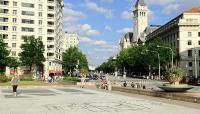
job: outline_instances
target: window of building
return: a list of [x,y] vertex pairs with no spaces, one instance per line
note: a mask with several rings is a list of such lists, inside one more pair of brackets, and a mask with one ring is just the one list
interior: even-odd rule
[[9,3],[9,1],[3,1],[1,0],[0,3],[0,5],[8,5]]
[[189,76],[193,76],[193,70],[189,70]]
[[22,27],[22,31],[25,32],[34,32],[34,28]]
[[188,37],[192,37],[192,32],[188,32]]
[[38,36],[39,40],[43,41],[42,40],[42,36]]
[[42,25],[42,20],[39,20],[38,23],[40,25]]
[[4,43],[5,47],[8,47],[8,43]]
[[22,7],[34,8],[34,4],[28,3],[23,3],[22,1]]
[[12,52],[12,56],[16,56],[16,51],[12,51],[11,54]]
[[17,10],[13,10],[13,15],[16,15],[17,14]]
[[188,40],[188,45],[192,45],[192,41],[190,40]]
[[199,56],[200,58],[200,50],[198,50]]
[[34,12],[30,11],[22,11],[22,15],[33,16],[34,16]]
[[8,39],[8,34],[3,34],[3,39]]
[[17,2],[13,2],[13,6],[17,6]]
[[2,17],[0,17],[0,22],[8,22],[8,18]]
[[17,18],[13,18],[12,22],[13,20],[13,23],[17,23]]
[[15,27],[14,25],[12,28],[13,31],[16,31],[17,29],[16,25]]
[[17,36],[18,35],[12,35],[12,39],[15,40],[16,40]]
[[188,50],[188,57],[192,57],[192,50]]
[[200,32],[198,32],[198,36],[200,37]]
[[16,48],[16,43],[12,43],[12,48]]
[[0,13],[7,14],[8,14],[8,11],[10,10],[6,9],[0,9]]
[[39,17],[42,17],[42,12],[39,12]]
[[39,4],[39,9],[42,9],[42,4]]
[[0,26],[0,30],[8,30],[8,26]]
[[191,67],[192,67],[192,62],[188,62],[188,66]]
[[39,28],[38,30],[41,35],[42,33],[42,28]]
[[22,23],[30,24],[34,24],[34,20],[26,19],[22,19]]

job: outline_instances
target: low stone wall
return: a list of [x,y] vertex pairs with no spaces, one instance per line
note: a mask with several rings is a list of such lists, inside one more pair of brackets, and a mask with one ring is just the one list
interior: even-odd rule
[[197,97],[185,94],[186,93],[176,93],[168,92],[154,91],[142,89],[127,88],[123,87],[112,87],[112,90],[115,91],[125,92],[129,93],[138,94],[150,96],[157,97],[165,98],[175,100],[185,101],[187,102],[200,103],[200,97]]

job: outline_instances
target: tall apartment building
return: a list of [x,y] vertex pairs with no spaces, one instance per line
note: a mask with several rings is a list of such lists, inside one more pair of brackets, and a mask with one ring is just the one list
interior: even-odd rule
[[78,35],[73,33],[69,33],[65,32],[64,34],[63,32],[63,37],[62,48],[63,52],[69,48],[72,47],[78,47],[79,39],[78,40]]
[[150,34],[147,35],[147,42],[150,42],[152,39],[160,37],[165,41],[168,43],[170,43],[173,48],[177,49],[177,51],[179,58],[177,65],[184,69],[184,75],[187,76],[200,76],[200,8],[192,8],[187,10],[175,18],[171,20],[167,23],[156,30]]
[[[21,51],[20,47],[23,42],[22,36],[30,36],[34,35],[36,39],[37,38],[38,38],[42,40],[45,47],[45,51],[44,55],[46,59],[46,62],[44,63],[44,67],[43,71],[45,72],[45,76],[46,76],[50,73],[58,73],[62,71],[61,58],[62,54],[61,50],[62,46],[61,47],[62,37],[62,16],[63,0],[0,0],[0,34],[2,34],[5,43],[11,52],[11,56],[16,57],[18,57],[18,55]],[[11,73],[10,72],[7,68],[6,74],[7,74]]]

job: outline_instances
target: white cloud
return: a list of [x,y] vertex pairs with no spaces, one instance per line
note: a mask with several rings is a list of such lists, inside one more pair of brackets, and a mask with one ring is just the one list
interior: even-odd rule
[[112,1],[114,0],[101,0],[101,2],[110,3],[114,2]]
[[88,24],[81,24],[67,23],[69,24],[65,24],[65,31],[66,31],[79,34],[81,36],[88,36],[86,37],[91,36],[95,36],[100,34],[100,32],[94,29]]
[[154,12],[151,10],[148,11],[148,16],[149,20],[152,20],[155,16]]
[[75,22],[81,19],[83,19],[87,17],[85,14],[79,11],[76,11],[72,9],[69,7],[64,7],[63,12],[63,21],[66,22]]
[[121,33],[133,32],[133,28],[124,28],[122,29],[121,29],[116,32]]
[[112,31],[112,28],[110,26],[106,25],[105,28],[105,30],[110,31]]
[[162,11],[163,14],[168,15],[174,12],[179,11],[181,10],[179,10],[180,8],[180,4],[170,4],[165,7],[164,8]]
[[[145,0],[146,3],[150,5],[166,5],[166,4],[170,4],[181,0]],[[182,0],[181,1],[182,1]]]
[[103,46],[107,45],[107,42],[102,40],[98,40],[92,39],[88,37],[80,37],[80,42],[86,45],[95,46]]
[[85,4],[86,8],[87,8],[96,12],[99,13],[103,14],[106,18],[111,18],[112,16],[112,11],[113,10],[102,7],[98,6],[96,3],[89,1],[91,0],[86,0]]
[[121,15],[122,19],[126,19],[127,20],[132,19],[133,15],[131,12],[127,11],[123,11]]

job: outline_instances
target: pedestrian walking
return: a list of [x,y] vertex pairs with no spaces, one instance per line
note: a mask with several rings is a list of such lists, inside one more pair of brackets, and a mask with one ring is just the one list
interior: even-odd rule
[[13,89],[13,96],[15,96],[16,98],[17,94],[17,89],[20,79],[19,81],[19,76],[16,72],[15,74],[12,78],[11,80],[11,84]]
[[83,88],[85,84],[85,77],[82,76],[81,79],[81,88]]

